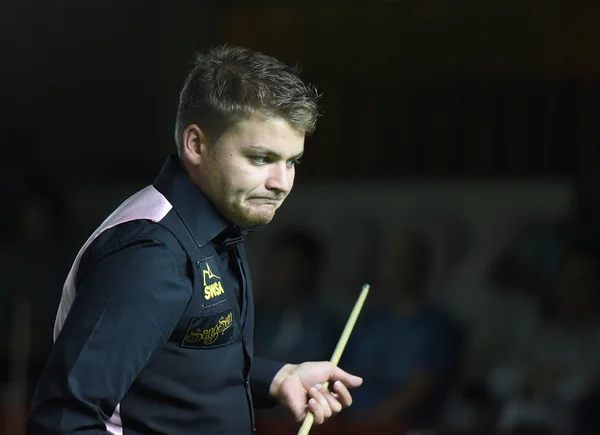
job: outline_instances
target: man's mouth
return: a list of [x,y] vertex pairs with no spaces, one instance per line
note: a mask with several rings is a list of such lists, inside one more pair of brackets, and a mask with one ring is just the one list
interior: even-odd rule
[[283,199],[279,199],[270,197],[253,197],[248,199],[250,200],[267,204],[275,205],[279,204],[282,200]]

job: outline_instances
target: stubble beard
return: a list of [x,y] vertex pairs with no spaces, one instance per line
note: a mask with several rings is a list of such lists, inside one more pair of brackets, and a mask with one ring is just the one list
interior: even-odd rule
[[263,211],[257,210],[247,205],[239,204],[236,208],[234,212],[236,221],[238,226],[245,227],[252,227],[256,226],[265,225],[271,222],[275,215],[276,210],[270,211]]

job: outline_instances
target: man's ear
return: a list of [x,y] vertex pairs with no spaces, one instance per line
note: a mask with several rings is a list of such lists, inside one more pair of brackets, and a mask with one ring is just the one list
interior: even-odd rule
[[183,159],[193,166],[197,166],[201,164],[207,153],[210,144],[208,136],[195,124],[190,124],[185,130],[183,134],[182,153]]

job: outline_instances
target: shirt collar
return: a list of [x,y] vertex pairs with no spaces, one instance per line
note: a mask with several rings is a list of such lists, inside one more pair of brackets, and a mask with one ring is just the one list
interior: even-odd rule
[[172,154],[168,158],[155,181],[154,187],[168,199],[199,247],[205,245],[226,230],[234,228],[232,224],[225,218],[187,174],[177,154]]
[[203,192],[194,183],[186,172],[177,154],[171,154],[167,159],[154,183],[154,187],[165,196],[172,205],[192,235],[198,246],[203,246],[216,238],[215,243],[227,247],[241,242],[249,233],[261,230],[265,225],[242,228],[235,226],[222,215]]

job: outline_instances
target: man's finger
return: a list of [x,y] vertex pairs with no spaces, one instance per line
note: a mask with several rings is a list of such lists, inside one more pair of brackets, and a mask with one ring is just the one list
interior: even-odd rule
[[362,378],[351,374],[346,372],[340,368],[332,365],[332,370],[329,378],[331,382],[340,381],[347,387],[350,388],[355,388],[360,386],[363,382]]
[[351,406],[352,402],[352,397],[349,391],[343,383],[339,381],[334,383],[333,388],[335,392],[338,396],[338,400],[343,407],[347,407]]
[[322,424],[325,420],[323,411],[322,407],[319,403],[315,398],[311,398],[308,403],[309,411],[313,414],[314,418],[314,423],[317,424]]
[[309,394],[318,402],[322,409],[324,419],[330,418],[332,414],[332,410],[328,400],[325,395],[329,393],[326,388],[319,384],[309,390]]
[[293,413],[295,417],[297,422],[302,422],[305,418],[308,412],[308,407],[306,407],[306,410],[297,416],[295,415],[297,414]]
[[285,404],[292,414],[297,421],[302,421],[305,417],[308,411],[308,408],[306,402],[306,397],[301,398],[293,398],[285,403]]
[[339,413],[343,408],[343,406],[338,399],[339,395],[334,393],[327,389],[320,390],[327,401],[331,412],[330,416]]

